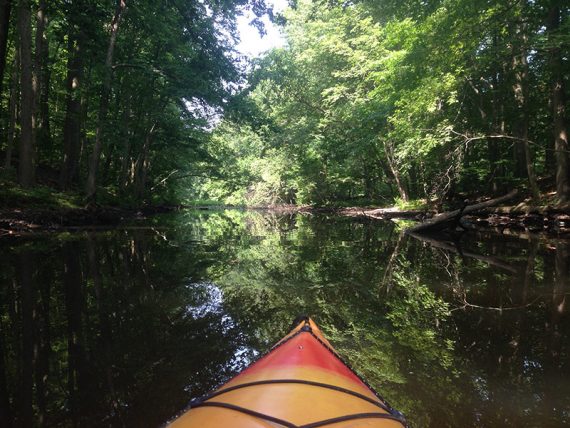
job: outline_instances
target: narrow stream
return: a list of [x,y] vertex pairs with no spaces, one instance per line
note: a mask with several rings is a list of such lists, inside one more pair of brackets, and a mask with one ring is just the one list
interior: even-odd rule
[[464,236],[456,253],[402,235],[395,223],[320,216],[282,216],[236,211],[178,213],[154,218],[122,230],[50,234],[0,241],[0,427],[64,426],[157,427],[183,409],[191,397],[205,393],[240,370],[287,332],[290,322],[300,313],[312,314],[339,352],[395,407],[404,412],[414,427],[561,427],[570,425],[570,319],[568,312],[570,289],[570,242],[559,241],[544,242],[492,235]]

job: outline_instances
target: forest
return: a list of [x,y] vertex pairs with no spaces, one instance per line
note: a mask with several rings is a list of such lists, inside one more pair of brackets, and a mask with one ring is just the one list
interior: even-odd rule
[[[284,12],[276,15],[262,0],[144,1],[88,1],[2,0],[0,10],[0,133],[1,180],[3,192],[39,188],[76,195],[79,203],[185,203],[202,199],[236,205],[306,204],[319,206],[413,204],[417,199],[436,205],[464,194],[498,195],[519,187],[535,205],[570,201],[567,93],[570,70],[570,7],[563,0],[418,0],[292,1]],[[248,11],[254,12],[252,24],[264,32],[260,17],[268,14],[285,35],[286,44],[248,62],[237,51],[236,17]]]
[[267,12],[263,1],[236,0],[188,1],[176,0],[131,2],[127,0],[20,1],[2,0],[0,10],[1,139],[2,179],[6,187],[17,182],[24,190],[46,185],[48,190],[81,194],[81,201],[121,201],[135,204],[157,195],[158,199],[174,199],[172,182],[192,174],[196,175],[210,171],[205,145],[209,138],[209,115],[220,114],[236,86],[243,78],[239,65],[240,59],[234,48],[236,41],[235,17],[247,11],[260,15]]

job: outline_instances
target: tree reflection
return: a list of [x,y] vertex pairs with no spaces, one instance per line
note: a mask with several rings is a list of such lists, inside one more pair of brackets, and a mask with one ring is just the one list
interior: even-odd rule
[[94,420],[110,426],[158,426],[184,408],[191,397],[204,393],[231,376],[282,336],[298,313],[312,314],[343,356],[417,426],[521,426],[540,419],[542,426],[563,426],[570,413],[568,326],[566,303],[569,276],[568,245],[561,241],[552,245],[491,236],[463,239],[459,252],[401,235],[393,224],[340,218],[263,215],[250,212],[229,211],[214,213],[192,213],[153,219],[148,226],[113,232],[91,232],[0,242],[4,256],[0,262],[0,426],[90,426]]
[[[2,328],[0,339],[0,426],[91,426],[94,420],[112,426],[158,426],[186,406],[191,396],[203,393],[227,378],[247,362],[248,349],[238,325],[228,325],[226,312],[208,313],[195,318],[187,313],[188,303],[208,296],[196,296],[188,278],[202,276],[201,257],[191,259],[188,254],[203,252],[201,248],[172,251],[154,232],[64,235],[57,240],[41,239],[3,244],[7,255],[0,263],[0,320]],[[237,360],[233,357],[239,351],[242,355]]]

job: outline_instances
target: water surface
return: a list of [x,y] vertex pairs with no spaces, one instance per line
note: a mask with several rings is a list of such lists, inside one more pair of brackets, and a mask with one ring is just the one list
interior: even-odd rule
[[570,324],[566,299],[570,292],[569,245],[561,240],[548,242],[490,235],[464,236],[459,243],[438,248],[401,234],[395,223],[320,216],[283,216],[235,211],[189,212],[152,218],[124,230],[79,232],[0,240],[0,426],[107,426],[111,427],[158,426],[184,408],[191,397],[203,394],[236,373],[287,332],[291,320],[300,313],[312,314],[341,354],[394,406],[405,413],[414,427],[561,427],[570,424]]

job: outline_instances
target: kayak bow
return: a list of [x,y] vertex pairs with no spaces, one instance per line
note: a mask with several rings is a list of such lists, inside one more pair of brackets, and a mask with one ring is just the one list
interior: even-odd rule
[[381,428],[388,427],[399,428],[407,426],[404,416],[394,409],[345,363],[326,339],[312,319],[303,316],[293,330],[281,340],[267,353],[217,390],[203,397],[192,401],[188,410],[169,424],[169,428],[207,428],[220,427],[243,428],[266,428],[273,427],[304,428],[331,427],[338,428],[359,427]]

